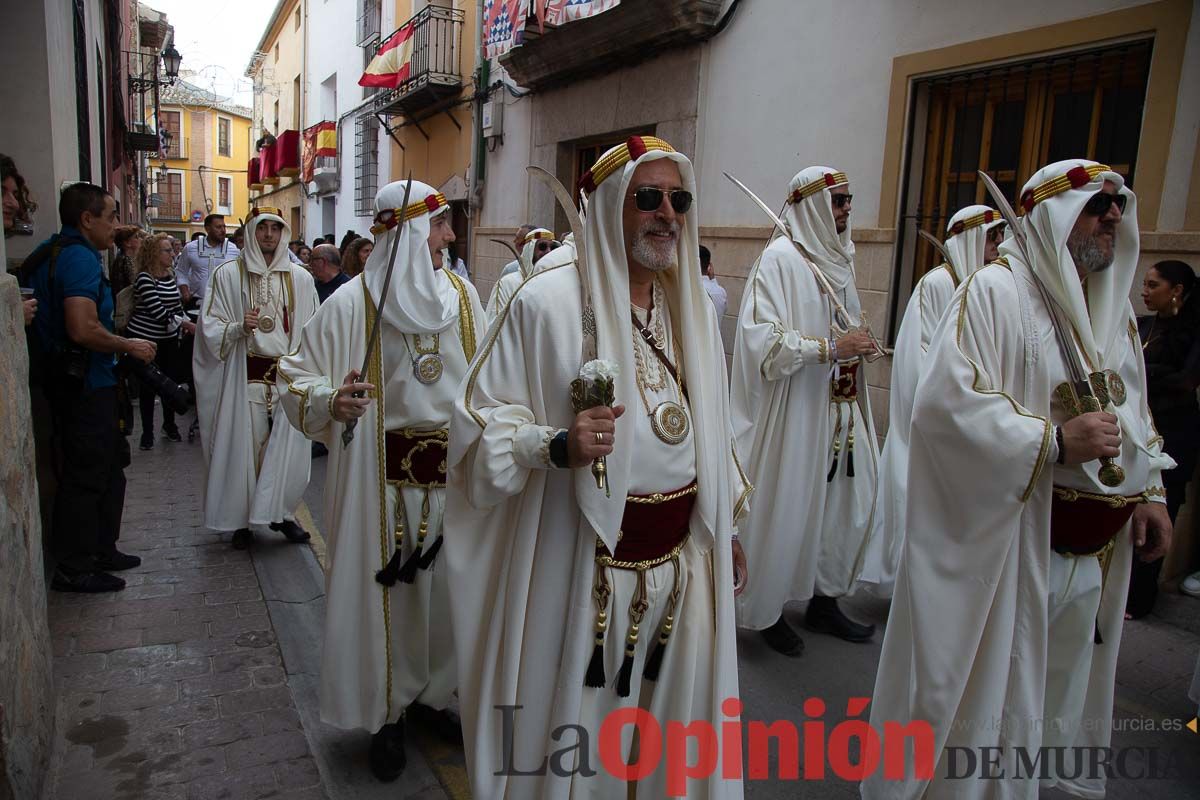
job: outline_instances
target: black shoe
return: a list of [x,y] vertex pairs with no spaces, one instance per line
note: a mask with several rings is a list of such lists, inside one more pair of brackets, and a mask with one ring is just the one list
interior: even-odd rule
[[376,733],[372,737],[369,756],[371,770],[377,779],[383,782],[391,782],[397,779],[406,767],[406,755],[404,745],[404,723],[402,719],[398,723],[386,724]]
[[146,451],[151,450],[154,445],[154,435],[148,432],[144,432],[141,436],[139,446],[141,450]]
[[247,528],[237,530],[233,533],[232,542],[232,547],[237,550],[245,550],[249,548],[253,540],[253,534],[251,530]]
[[177,426],[173,425],[169,427],[163,425],[162,432],[165,439],[172,442],[181,442],[182,438]]
[[328,450],[324,444],[320,442],[312,442],[312,448],[311,457],[315,459],[318,458],[328,456]]
[[50,587],[55,591],[81,593],[99,593],[117,591],[124,589],[126,585],[124,580],[119,577],[100,571],[75,573],[66,571],[61,568],[55,571]]
[[852,643],[865,643],[871,640],[875,632],[875,626],[861,624],[852,620],[843,613],[834,598],[814,598],[809,603],[805,621],[809,630],[832,635]]
[[288,540],[292,542],[299,543],[310,541],[311,535],[295,522],[290,520],[270,523],[269,529],[283,533]]
[[771,648],[784,655],[791,657],[798,657],[804,652],[804,643],[801,637],[789,626],[781,615],[778,621],[768,628],[760,631],[762,637]]
[[107,572],[111,572],[122,571],[134,568],[140,565],[143,561],[140,557],[123,553],[119,551],[115,550],[111,553],[98,556],[94,559],[95,569]]
[[413,703],[406,711],[406,720],[436,734],[448,743],[460,746],[463,744],[463,734],[460,716],[450,709],[435,709],[420,703]]

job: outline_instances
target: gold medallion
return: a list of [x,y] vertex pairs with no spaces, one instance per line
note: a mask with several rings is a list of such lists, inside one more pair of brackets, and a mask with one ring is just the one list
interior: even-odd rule
[[678,404],[672,401],[665,401],[657,406],[651,414],[651,426],[653,431],[658,438],[669,445],[677,445],[682,443],[688,436],[690,424],[686,411]]
[[271,333],[275,328],[276,324],[274,318],[268,315],[263,315],[259,317],[258,326],[261,331],[265,333]]
[[443,363],[440,355],[434,353],[422,355],[414,364],[414,373],[416,378],[423,384],[429,385],[435,383],[441,378],[443,371]]
[[1109,395],[1114,405],[1119,406],[1124,404],[1127,398],[1127,390],[1122,378],[1114,370],[1106,370],[1105,372]]

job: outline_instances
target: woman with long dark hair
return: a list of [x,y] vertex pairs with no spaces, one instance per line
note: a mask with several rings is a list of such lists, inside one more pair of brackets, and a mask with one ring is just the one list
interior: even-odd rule
[[[1159,261],[1147,271],[1143,284],[1142,299],[1150,314],[1138,318],[1138,326],[1147,373],[1148,400],[1156,428],[1164,440],[1163,448],[1177,463],[1177,467],[1163,473],[1168,512],[1173,523],[1185,498],[1187,485],[1195,469],[1200,441],[1200,407],[1195,392],[1200,382],[1200,340],[1197,335],[1200,321],[1200,302],[1194,289],[1197,278],[1191,267],[1182,261]],[[1137,618],[1149,613],[1154,606],[1162,559],[1146,564],[1135,559],[1126,610],[1130,617]]]
[[343,272],[352,277],[361,273],[374,246],[372,240],[364,238],[358,238],[348,245],[342,261]]

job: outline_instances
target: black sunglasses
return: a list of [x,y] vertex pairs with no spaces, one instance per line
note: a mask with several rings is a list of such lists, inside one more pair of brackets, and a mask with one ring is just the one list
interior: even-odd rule
[[1104,192],[1099,192],[1091,197],[1084,207],[1083,212],[1093,216],[1102,217],[1106,215],[1115,203],[1120,212],[1124,213],[1128,197],[1122,194],[1112,194]]
[[840,209],[847,203],[852,202],[853,196],[852,194],[831,194],[831,200],[833,207]]
[[686,213],[692,205],[693,197],[691,193],[683,189],[667,191],[654,187],[642,187],[633,192],[636,208],[641,212],[653,212],[660,208],[663,200],[664,194],[669,195],[671,208],[678,214]]
[[558,248],[560,246],[560,242],[553,240],[540,240],[535,246],[535,250],[544,252]]

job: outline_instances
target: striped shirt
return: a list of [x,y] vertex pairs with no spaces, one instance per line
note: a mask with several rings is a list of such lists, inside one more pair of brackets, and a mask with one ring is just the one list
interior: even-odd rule
[[171,339],[175,337],[181,321],[185,318],[180,294],[175,275],[170,273],[159,279],[154,279],[148,272],[140,272],[133,283],[136,296],[136,304],[128,322],[125,333],[129,336],[155,340]]

